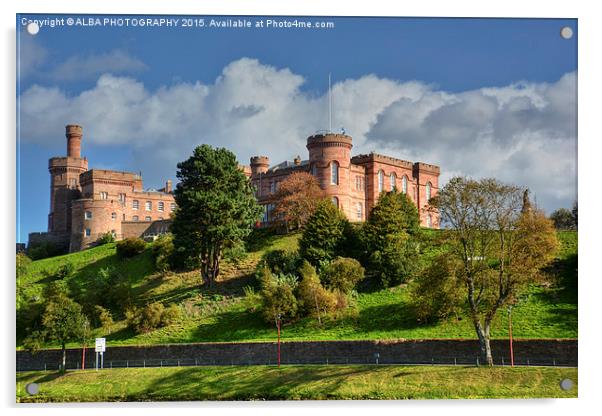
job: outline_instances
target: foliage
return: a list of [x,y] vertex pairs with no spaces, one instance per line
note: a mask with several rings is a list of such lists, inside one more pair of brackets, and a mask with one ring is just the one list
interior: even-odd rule
[[283,274],[296,274],[303,260],[296,251],[292,251],[283,249],[269,250],[263,255],[257,266],[258,275],[261,276],[265,267],[272,273],[276,275]]
[[129,326],[139,334],[146,333],[171,324],[179,320],[181,316],[181,308],[177,305],[172,305],[167,308],[160,302],[153,302],[141,308],[133,307],[126,311],[126,319]]
[[289,275],[283,275],[275,276],[265,267],[262,272],[261,280],[262,314],[266,323],[274,323],[279,319],[283,322],[292,321],[297,315],[298,306],[294,293],[297,286],[297,280],[295,276]]
[[167,272],[171,270],[171,264],[174,251],[173,235],[169,233],[160,235],[153,243],[152,248],[153,257],[155,261],[155,265],[156,269],[161,272]]
[[530,208],[526,191],[514,186],[503,184],[494,179],[483,179],[478,181],[461,177],[451,178],[448,183],[431,202],[433,208],[440,210],[443,221],[450,226],[447,233],[451,245],[448,254],[455,261],[449,265],[458,265],[453,274],[463,281],[458,287],[463,287],[469,307],[469,312],[479,339],[482,357],[492,366],[490,335],[492,321],[500,308],[513,303],[529,284],[535,282],[541,268],[550,263],[558,247],[558,241],[551,222],[540,211]]
[[447,254],[441,254],[439,257],[434,259],[427,268],[422,271],[418,275],[412,282],[409,287],[410,293],[410,297],[416,318],[419,322],[430,323],[443,319],[454,313],[458,313],[461,308],[464,298],[462,294],[462,279],[455,275],[460,269],[460,265],[456,259],[451,257]]
[[366,262],[370,271],[376,273],[383,285],[388,286],[406,281],[413,276],[417,268],[416,260],[418,251],[417,238],[420,223],[417,209],[406,194],[394,191],[381,194],[376,205],[372,209],[364,226],[362,237],[367,255]]
[[51,242],[42,242],[37,244],[29,246],[27,250],[28,256],[33,260],[38,260],[56,256],[60,255],[65,253],[65,248]]
[[180,181],[175,189],[174,196],[178,206],[172,224],[175,252],[178,265],[193,264],[196,260],[200,261],[202,281],[212,287],[220,271],[220,262],[226,248],[232,247],[249,235],[252,226],[260,217],[262,211],[255,198],[250,182],[239,167],[234,154],[223,148],[215,149],[208,145],[202,145],[195,148],[191,158],[178,164],[177,176]]
[[575,229],[577,229],[578,223],[578,203],[576,200],[574,203],[571,211],[573,218],[575,226]]
[[180,320],[181,316],[181,308],[177,304],[173,304],[165,308],[161,316],[161,326],[168,326]]
[[553,221],[554,225],[557,230],[577,230],[577,225],[576,218],[571,211],[565,208],[559,208],[550,215],[550,219]]
[[113,318],[111,312],[105,308],[97,304],[94,309],[94,319],[92,323],[95,327],[99,327],[105,329],[110,333],[112,328],[114,324]]
[[315,212],[320,201],[325,198],[325,192],[322,190],[316,177],[306,172],[294,172],[279,184],[275,197],[276,202],[273,215],[285,224],[287,230],[294,229],[303,228],[309,219]]
[[317,318],[321,325],[321,317],[333,311],[337,305],[337,299],[335,294],[325,289],[322,285],[314,267],[309,262],[304,261],[299,271],[302,279],[297,288],[298,294],[298,308],[302,315],[309,315]]
[[18,280],[21,276],[27,272],[28,268],[31,264],[32,263],[32,259],[27,256],[24,252],[20,252],[16,254],[16,276]]
[[111,232],[107,232],[103,234],[96,240],[97,245],[102,245],[110,243],[112,243],[115,241],[115,237],[113,233]]
[[339,291],[343,293],[348,294],[355,288],[356,284],[364,278],[364,270],[359,261],[351,258],[338,257],[324,268],[320,276],[320,279],[324,284],[328,288]]
[[146,242],[139,238],[131,237],[117,242],[116,247],[116,253],[119,258],[130,258],[142,253],[146,248]]
[[314,266],[318,267],[321,262],[333,259],[341,249],[344,239],[344,231],[348,223],[346,216],[330,200],[322,200],[318,205],[316,210],[307,222],[300,241],[299,246],[300,255]]
[[245,286],[243,290],[244,290],[244,294],[243,303],[245,309],[254,312],[260,308],[262,300],[261,294],[255,291],[254,287],[249,286]]

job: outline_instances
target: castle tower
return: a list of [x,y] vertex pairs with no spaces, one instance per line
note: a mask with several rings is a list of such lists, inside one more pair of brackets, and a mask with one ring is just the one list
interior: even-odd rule
[[255,156],[250,159],[251,172],[252,176],[255,176],[262,173],[266,173],[269,167],[269,158],[266,156]]
[[316,176],[321,186],[336,205],[351,217],[350,180],[352,138],[344,134],[329,133],[320,133],[310,136],[307,140],[307,147],[309,154],[310,171],[312,175]]
[[88,170],[88,162],[86,158],[81,158],[81,149],[82,127],[77,125],[66,125],[67,151],[67,157],[54,157],[49,160],[49,170],[51,182],[50,187],[50,211],[48,219],[48,231],[55,233],[70,233],[71,229],[71,209],[72,201],[80,197],[81,189],[79,181],[79,175]]

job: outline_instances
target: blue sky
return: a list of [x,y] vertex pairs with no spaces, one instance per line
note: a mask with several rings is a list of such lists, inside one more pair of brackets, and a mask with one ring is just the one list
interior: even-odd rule
[[[267,154],[275,164],[298,153],[305,157],[304,139],[318,129],[327,128],[326,95],[329,71],[333,79],[334,123],[354,137],[354,153],[373,150],[403,158],[440,164],[444,181],[453,175],[492,176],[530,188],[545,211],[571,205],[576,196],[576,116],[577,20],[537,19],[304,18],[298,20],[333,21],[334,29],[257,29],[70,27],[43,28],[35,37],[25,33],[21,19],[43,19],[47,15],[18,15],[17,22],[20,69],[17,92],[19,106],[18,203],[17,241],[26,241],[28,232],[46,230],[49,201],[48,158],[65,154],[64,124],[78,123],[84,126],[83,152],[92,166],[142,172],[146,187],[161,187],[165,179],[175,179],[175,164],[188,156],[196,144],[207,143],[231,148],[244,164],[254,154]],[[575,36],[567,41],[558,34],[564,25],[572,28]],[[254,22],[267,17],[246,17]]]

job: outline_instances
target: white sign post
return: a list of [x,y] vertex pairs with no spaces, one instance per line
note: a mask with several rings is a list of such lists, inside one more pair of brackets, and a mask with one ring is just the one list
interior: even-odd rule
[[95,342],[96,364],[96,370],[98,370],[98,354],[100,353],[101,364],[101,368],[104,368],[104,360],[103,353],[105,352],[106,348],[106,339],[104,338],[96,338]]

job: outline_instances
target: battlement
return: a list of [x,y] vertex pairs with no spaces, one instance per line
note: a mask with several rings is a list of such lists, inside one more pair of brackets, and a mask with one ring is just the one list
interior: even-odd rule
[[255,157],[251,157],[250,161],[251,165],[265,165],[269,166],[269,157],[265,156],[253,156]]
[[70,168],[87,169],[88,163],[87,158],[71,157],[68,156],[64,157],[54,157],[48,160],[48,169],[51,171],[55,169],[66,168]]
[[421,162],[417,162],[415,163],[414,164],[414,170],[421,172],[426,172],[436,174],[440,174],[440,167],[436,165],[429,164]]
[[80,175],[80,180],[82,184],[86,184],[92,182],[96,180],[102,180],[119,181],[130,182],[141,181],[142,177],[138,174],[130,172],[122,171],[109,170],[97,169],[92,169],[85,172]]
[[390,165],[402,167],[412,169],[414,165],[413,162],[392,157],[375,153],[371,153],[369,154],[362,154],[355,156],[351,159],[351,162],[358,165],[375,162],[385,163]]
[[329,133],[318,133],[311,136],[307,138],[307,148],[317,147],[342,146],[350,148],[352,147],[352,137],[345,134]]

